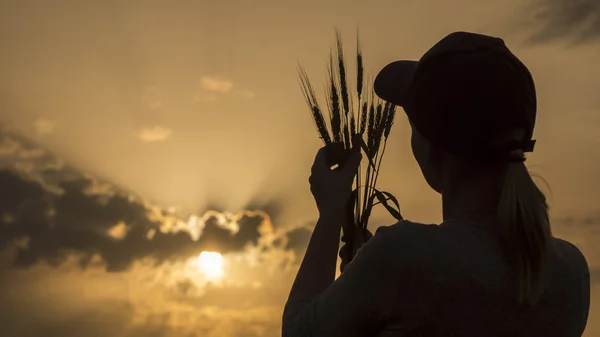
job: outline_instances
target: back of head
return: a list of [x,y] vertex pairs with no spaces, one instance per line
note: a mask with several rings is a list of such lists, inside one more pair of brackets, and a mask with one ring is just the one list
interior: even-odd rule
[[503,167],[503,183],[497,214],[499,224],[498,235],[509,266],[519,302],[533,304],[539,299],[543,289],[544,277],[552,242],[546,198],[534,182],[525,164],[525,153],[533,151],[535,142],[532,138],[536,115],[536,95],[532,77],[526,67],[510,51],[501,39],[478,34],[458,32],[449,35],[436,44],[417,62],[397,61],[384,68],[376,78],[375,89],[380,97],[403,107],[415,129],[427,140],[454,156],[487,166]]
[[[427,52],[421,59],[415,68],[403,107],[411,121],[423,136],[433,143],[439,145],[451,153],[470,159],[505,159],[507,152],[514,150],[532,151],[534,144],[531,140],[535,124],[537,108],[536,94],[533,79],[525,65],[509,50],[501,39],[477,34],[463,33],[454,33],[446,37]],[[514,138],[510,133],[514,131],[523,131],[522,138]],[[503,142],[502,138],[507,136],[512,139]]]

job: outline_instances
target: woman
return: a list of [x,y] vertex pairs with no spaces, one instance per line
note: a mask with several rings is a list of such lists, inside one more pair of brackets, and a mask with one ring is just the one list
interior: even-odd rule
[[501,39],[472,33],[458,32],[447,36],[431,48],[418,62],[399,61],[386,66],[376,77],[375,90],[378,96],[403,108],[412,126],[412,147],[414,155],[428,184],[443,196],[443,224],[427,225],[405,221],[380,229],[360,250],[338,279],[334,281],[340,230],[354,175],[361,159],[360,152],[354,152],[342,169],[330,170],[325,147],[317,153],[310,180],[311,188],[320,216],[283,313],[283,336],[515,336],[581,336],[586,325],[589,307],[590,279],[586,260],[574,244],[552,237],[545,197],[533,181],[525,165],[524,153],[533,151],[535,142],[532,138],[536,113],[536,96],[533,80],[528,70],[509,50]]

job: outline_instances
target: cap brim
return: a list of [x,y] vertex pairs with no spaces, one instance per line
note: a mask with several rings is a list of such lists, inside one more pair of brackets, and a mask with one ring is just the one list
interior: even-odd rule
[[407,99],[407,94],[413,79],[413,75],[419,62],[415,61],[402,60],[393,62],[384,67],[377,75],[374,82],[374,91],[381,99],[402,107],[404,106]]

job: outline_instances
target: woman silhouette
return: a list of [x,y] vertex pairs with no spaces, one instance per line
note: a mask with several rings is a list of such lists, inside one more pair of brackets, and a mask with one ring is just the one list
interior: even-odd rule
[[404,108],[412,127],[412,147],[414,155],[428,184],[443,196],[443,224],[427,225],[405,221],[378,229],[376,233],[360,250],[338,279],[334,281],[340,229],[355,173],[361,156],[356,152],[342,169],[331,170],[326,159],[326,147],[320,150],[313,165],[310,183],[320,216],[283,313],[283,336],[461,336],[514,337],[523,336],[566,337],[582,335],[587,321],[590,291],[589,269],[585,258],[573,244],[552,236],[546,199],[532,179],[525,165],[524,153],[533,151],[535,142],[532,138],[536,114],[536,95],[533,80],[528,70],[509,50],[501,38],[456,31],[435,44],[419,61],[397,61],[386,66],[377,76],[374,86],[379,97]]

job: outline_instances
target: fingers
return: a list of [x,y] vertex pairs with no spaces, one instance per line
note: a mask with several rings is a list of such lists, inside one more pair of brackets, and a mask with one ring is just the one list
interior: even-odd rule
[[331,143],[333,144],[328,144],[319,149],[315,158],[315,165],[321,166],[329,168],[337,164],[341,166],[346,162],[349,157],[350,153],[360,152],[360,148],[349,150],[345,148],[343,143]]
[[330,155],[331,149],[330,151],[332,143],[319,149],[316,155],[311,171],[313,173],[320,171],[330,170],[332,165]]
[[351,172],[354,175],[357,171],[362,159],[362,155],[360,151],[352,151],[347,163],[346,164],[343,170],[347,172]]
[[327,161],[327,146],[324,146],[319,149],[316,155],[314,162],[313,169],[317,167],[326,165]]
[[358,174],[358,170],[360,163],[362,159],[362,154],[359,152],[352,151],[346,162],[343,166],[337,173],[345,180],[352,181],[357,174]]
[[347,156],[347,151],[342,143],[334,143],[326,146],[328,169],[337,164],[341,166],[344,163]]
[[[342,144],[330,144],[323,147],[317,152],[314,163],[311,168],[311,173],[308,180],[311,187],[311,191],[314,194],[313,188],[318,180],[328,179],[327,177],[336,178],[333,180],[343,184],[351,184],[358,172],[358,168],[360,164],[362,157],[360,149],[345,150]],[[340,167],[332,172],[332,166],[337,163]]]

